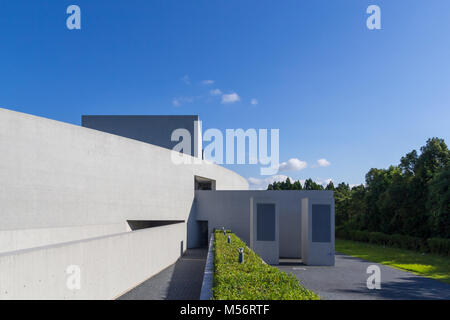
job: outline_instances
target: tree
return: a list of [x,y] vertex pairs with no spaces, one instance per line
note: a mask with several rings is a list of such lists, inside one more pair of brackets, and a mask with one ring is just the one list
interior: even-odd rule
[[339,183],[334,193],[335,203],[335,224],[338,226],[343,224],[349,221],[349,206],[351,199],[351,194],[350,189],[348,184],[341,182],[343,183]]
[[392,165],[389,169],[378,169],[372,168],[366,175],[366,181],[367,191],[365,199],[366,199],[367,212],[364,218],[364,228],[370,231],[380,231],[379,227],[383,222],[383,215],[380,209],[380,198],[383,193],[388,187],[392,181],[391,176],[395,169]]
[[333,190],[334,192],[335,188],[334,185],[332,181],[330,181],[327,185],[325,189],[328,190]]
[[418,151],[414,150],[413,151],[407,154],[403,157],[401,158],[399,167],[404,175],[412,176],[415,172],[415,168],[418,160],[417,152]]
[[311,178],[310,178],[306,180],[304,186],[304,190],[324,190],[323,186],[314,182]]
[[301,182],[298,180],[294,182],[293,187],[294,190],[301,190],[303,189],[302,186]]
[[[433,200],[428,200],[431,196],[429,188],[433,178],[439,174],[450,161],[450,153],[443,139],[435,138],[427,139],[426,145],[420,148],[421,153],[417,158],[414,168],[414,177],[409,181],[410,195],[414,203],[414,211],[408,217],[406,221],[406,229],[404,232],[409,234],[414,232],[415,235],[423,237],[432,236],[433,231],[433,226],[436,222],[432,215],[430,204]],[[432,190],[437,190],[437,186]]]
[[[361,185],[350,188],[348,184],[344,182],[339,183],[336,188],[331,180],[325,189],[334,191],[335,205],[335,226],[343,226],[355,230],[365,230],[381,232],[391,234],[401,234],[424,238],[435,237],[450,238],[450,152],[443,139],[432,138],[427,140],[425,145],[420,148],[420,155],[415,149],[408,153],[400,159],[398,166],[391,166],[386,169],[371,168],[365,176],[365,185]],[[303,188],[299,180],[292,183],[289,178],[284,182],[275,182],[269,186],[267,190],[324,190],[323,186],[315,182],[310,178],[305,181]]]
[[363,217],[365,217],[366,211],[366,203],[365,199],[366,193],[366,189],[363,184],[353,187],[350,191],[346,206],[347,210],[348,220],[354,229],[361,229],[363,225]]
[[414,169],[416,176],[420,178],[422,183],[425,184],[429,182],[434,176],[437,172],[441,170],[447,165],[450,160],[450,153],[443,139],[436,138],[432,138],[427,140],[426,146],[421,147],[421,154],[418,158]]
[[437,236],[445,238],[450,237],[450,164],[448,164],[431,180],[429,188],[429,198],[427,204],[427,208],[430,213],[430,222],[433,233],[433,236]]
[[292,184],[289,177],[288,177],[284,183],[284,190],[292,190]]

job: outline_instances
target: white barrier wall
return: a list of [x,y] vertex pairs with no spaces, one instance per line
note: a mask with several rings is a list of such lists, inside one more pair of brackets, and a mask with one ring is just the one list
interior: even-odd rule
[[[181,240],[186,250],[186,223],[122,233],[126,220],[166,220],[187,221],[193,205],[195,175],[215,180],[217,190],[231,190],[248,189],[248,182],[236,173],[219,166],[197,159],[197,163],[176,165],[172,160],[173,151],[145,143],[82,127],[7,110],[0,109],[0,243],[0,299],[111,299],[130,289],[176,261],[181,252]],[[80,265],[82,273],[81,290],[69,291],[65,285],[67,265]],[[190,160],[195,159],[185,155]]]
[[[68,243],[8,253],[0,255],[0,299],[111,299],[116,298],[175,262],[180,256],[182,248],[186,242],[186,223],[180,223],[165,226],[146,229]],[[72,273],[67,274],[68,266],[79,266],[80,274],[80,288],[76,289],[77,283],[75,269],[69,269]]]
[[216,189],[248,189],[248,182],[236,173],[219,166],[200,161],[200,164],[184,165],[175,165],[171,159],[172,151],[145,143],[69,124],[2,109],[0,109],[0,230],[11,230],[123,223],[127,220],[187,220],[194,197],[194,174],[216,180]]

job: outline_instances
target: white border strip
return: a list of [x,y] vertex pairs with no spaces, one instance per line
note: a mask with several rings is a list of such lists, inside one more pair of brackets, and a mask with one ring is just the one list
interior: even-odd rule
[[210,239],[206,263],[205,266],[204,274],[201,291],[200,296],[200,300],[210,300],[212,297],[212,292],[214,272],[214,254],[213,250],[214,240],[214,232],[213,232]]

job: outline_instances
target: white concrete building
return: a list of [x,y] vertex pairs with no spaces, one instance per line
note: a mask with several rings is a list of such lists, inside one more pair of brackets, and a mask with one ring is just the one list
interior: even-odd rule
[[[105,117],[83,117],[83,127],[7,110],[0,110],[0,299],[114,299],[175,262],[187,247],[203,246],[212,229],[225,227],[232,230],[269,263],[277,264],[279,257],[301,258],[306,264],[334,265],[334,202],[332,191],[249,191],[246,179],[229,170],[201,159],[201,127],[196,123],[198,116],[176,117],[114,117],[113,121]],[[196,163],[178,165],[173,163],[169,130],[180,125],[195,135],[191,153],[183,156],[197,159]],[[152,124],[146,132],[146,122]]]

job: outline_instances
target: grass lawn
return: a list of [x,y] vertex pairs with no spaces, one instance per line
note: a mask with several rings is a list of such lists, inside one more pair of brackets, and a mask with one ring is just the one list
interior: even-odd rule
[[450,284],[450,257],[446,257],[427,253],[423,255],[419,252],[395,248],[371,244],[363,242],[336,239],[335,244],[335,248],[336,252],[342,253],[370,261],[387,265],[395,268],[412,272],[416,274],[445,282]]

